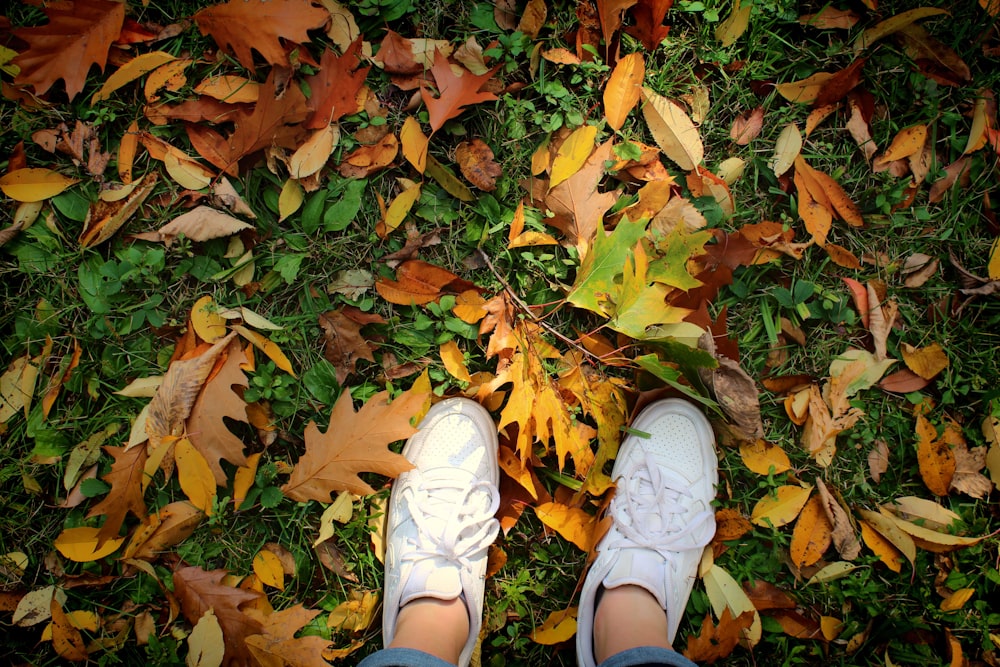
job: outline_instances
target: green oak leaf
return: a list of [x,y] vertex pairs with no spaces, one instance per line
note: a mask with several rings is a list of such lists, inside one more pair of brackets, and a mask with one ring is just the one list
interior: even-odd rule
[[620,285],[612,299],[614,303],[614,313],[609,323],[610,327],[633,338],[640,339],[644,337],[648,328],[658,324],[672,324],[680,322],[691,312],[687,309],[668,306],[665,301],[671,289],[665,285],[649,282],[647,275],[649,266],[648,259],[641,243],[634,248],[632,256],[627,259]]
[[573,287],[567,298],[568,302],[578,307],[606,316],[610,316],[611,298],[620,288],[615,282],[616,278],[623,273],[627,257],[645,233],[647,220],[643,219],[633,222],[624,217],[610,235],[605,235],[603,223],[599,223],[593,246],[582,262]]
[[688,272],[686,267],[687,261],[691,256],[704,253],[703,247],[712,237],[712,232],[705,230],[691,233],[676,229],[665,238],[659,239],[656,245],[656,249],[661,256],[650,263],[648,277],[651,281],[687,291],[703,284]]

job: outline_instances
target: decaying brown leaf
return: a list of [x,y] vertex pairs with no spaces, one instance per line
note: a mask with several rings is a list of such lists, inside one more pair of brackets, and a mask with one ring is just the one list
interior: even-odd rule
[[816,477],[816,485],[823,509],[832,527],[832,539],[835,547],[842,558],[847,561],[851,561],[857,558],[860,554],[861,547],[849,515],[841,505],[839,501],[827,488],[822,479]]
[[472,140],[460,143],[456,148],[456,159],[463,174],[467,180],[481,190],[488,192],[494,191],[496,187],[496,180],[502,173],[502,168],[495,160],[494,153],[487,144],[480,139],[476,138]]
[[683,655],[691,660],[700,663],[712,664],[721,659],[728,657],[743,638],[744,634],[750,627],[754,620],[754,615],[752,611],[745,611],[734,619],[728,607],[723,612],[717,626],[712,623],[711,613],[707,614],[702,624],[700,634],[696,636],[690,636]]

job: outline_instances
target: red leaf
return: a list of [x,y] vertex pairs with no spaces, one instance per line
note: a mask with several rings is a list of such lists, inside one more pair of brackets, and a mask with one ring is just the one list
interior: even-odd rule
[[[421,88],[421,96],[429,111],[432,133],[441,128],[446,121],[461,114],[467,105],[496,100],[497,96],[492,93],[479,91],[498,69],[494,68],[482,75],[475,75],[464,68],[453,64],[439,51],[435,51],[434,65],[431,69],[440,96],[434,98],[426,87]],[[456,75],[455,68],[462,72]]]
[[319,129],[357,110],[357,94],[364,82],[370,67],[362,67],[359,55],[362,43],[360,36],[348,48],[342,56],[338,56],[328,48],[322,53],[319,73],[305,79],[311,91],[311,96],[307,103],[312,112],[304,127],[312,129]]

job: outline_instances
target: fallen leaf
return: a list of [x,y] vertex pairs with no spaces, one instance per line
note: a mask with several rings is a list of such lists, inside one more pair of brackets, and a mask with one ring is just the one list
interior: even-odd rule
[[738,38],[744,34],[749,25],[749,20],[753,7],[752,3],[742,3],[737,0],[733,3],[733,8],[730,14],[726,19],[719,23],[715,30],[714,35],[715,39],[721,42],[721,46],[724,48],[728,47],[735,43]]
[[818,494],[809,499],[803,508],[794,527],[789,548],[792,561],[799,568],[805,567],[815,564],[830,546],[832,538],[832,527],[823,508],[823,502]]
[[552,162],[549,187],[554,188],[581,169],[593,152],[597,128],[591,125],[583,125],[572,132],[560,145]]
[[309,610],[299,604],[289,608],[264,615],[252,611],[248,615],[259,620],[261,627],[261,633],[247,636],[244,641],[259,665],[271,667],[323,667],[328,664],[323,654],[333,643],[320,636],[309,634],[299,637],[295,636],[315,619],[321,612],[317,610]]
[[549,190],[544,202],[546,208],[555,215],[545,221],[565,233],[568,243],[576,247],[582,262],[586,261],[587,255],[598,237],[598,228],[602,223],[605,214],[617,200],[617,194],[613,192],[599,192],[597,189],[605,174],[606,164],[612,157],[612,142],[608,141],[597,147],[579,170],[557,186]]
[[103,71],[112,44],[121,32],[125,17],[125,6],[121,3],[105,0],[92,0],[65,5],[46,7],[44,11],[50,22],[42,26],[17,28],[12,33],[28,44],[28,48],[13,59],[12,63],[21,69],[15,78],[15,83],[32,85],[36,95],[45,94],[58,79],[63,79],[68,97],[71,101],[83,88],[89,69],[95,64]]
[[426,393],[412,388],[389,403],[388,392],[381,392],[370,398],[358,412],[354,411],[350,391],[343,391],[331,414],[330,426],[326,433],[320,433],[314,422],[309,422],[304,433],[306,452],[296,464],[287,483],[281,487],[284,494],[297,501],[316,500],[329,503],[331,492],[345,490],[360,494],[374,493],[373,489],[357,475],[362,471],[369,471],[393,477],[414,467],[402,456],[387,449],[390,443],[405,439],[417,431],[409,422],[418,412],[429,397]]
[[965,443],[963,438],[954,449],[955,459],[955,472],[948,489],[957,491],[978,499],[986,498],[993,489],[993,482],[979,472],[986,466],[986,455],[987,451],[985,447],[976,447],[969,449]]
[[760,641],[762,634],[762,623],[759,615],[750,599],[733,577],[724,569],[713,563],[702,576],[712,609],[716,616],[721,618],[722,614],[728,609],[736,619],[748,612],[752,613],[753,621],[747,630],[742,631],[742,637],[746,644],[752,647]]
[[374,591],[351,590],[348,599],[332,610],[327,620],[327,627],[336,630],[352,632],[360,632],[366,629],[371,625],[378,607],[379,597],[378,593]]
[[748,610],[734,618],[728,606],[723,611],[717,626],[713,625],[711,615],[707,613],[697,636],[690,635],[683,655],[690,660],[708,664],[712,664],[729,656],[735,648],[743,639],[745,634],[750,628],[754,621],[754,613]]
[[224,639],[225,655],[222,665],[234,665],[251,664],[251,653],[245,642],[247,637],[261,633],[263,624],[240,609],[242,605],[254,602],[262,597],[261,593],[225,585],[223,581],[228,573],[224,570],[206,571],[199,567],[182,567],[172,574],[175,594],[181,606],[184,616],[193,625],[211,610],[218,620]]
[[194,506],[201,510],[207,516],[211,516],[216,498],[216,481],[211,468],[205,458],[190,442],[188,438],[181,438],[174,445],[173,451],[177,469],[178,481],[182,490]]
[[742,442],[739,449],[741,458],[748,469],[757,474],[762,475],[778,474],[785,472],[791,468],[791,463],[787,455],[780,446],[764,440]]
[[740,115],[734,120],[730,130],[730,138],[738,145],[746,145],[761,133],[763,126],[764,112],[763,107],[759,106],[751,110]]
[[186,663],[188,667],[217,667],[222,664],[225,650],[223,631],[213,611],[209,609],[197,621],[187,638],[188,652]]
[[42,168],[22,168],[6,173],[0,177],[0,189],[10,198],[20,202],[37,202],[56,196],[80,180],[67,177],[53,170]]
[[775,85],[775,89],[782,97],[791,102],[810,104],[814,102],[820,93],[823,87],[834,75],[826,72],[819,72],[801,80]]
[[[911,566],[915,565],[916,551],[916,545],[911,537],[900,529],[893,520],[883,513],[870,511],[862,508],[857,510],[862,518],[863,538],[868,546],[894,571],[900,571],[897,559],[895,568],[892,564],[893,552],[882,549],[882,543],[876,538],[880,537],[910,562]],[[866,537],[864,526],[867,522],[870,531],[877,537],[870,542]]]
[[230,326],[233,332],[237,333],[262,352],[273,361],[276,367],[288,373],[293,377],[296,377],[291,362],[276,343],[265,336],[255,331],[248,329],[241,325],[235,324]]
[[428,157],[428,137],[422,133],[419,121],[414,116],[408,116],[404,122],[400,131],[400,144],[404,158],[413,165],[416,170],[421,173],[425,173]]
[[178,501],[168,504],[155,513],[149,514],[133,533],[123,553],[125,558],[154,560],[160,558],[163,553],[178,545],[191,535],[204,517],[203,513],[187,501]]
[[694,170],[696,166],[701,163],[704,157],[704,149],[698,129],[680,106],[674,102],[663,97],[648,88],[642,87],[641,96],[645,103],[642,109],[650,132],[665,155],[686,171]]
[[334,367],[338,384],[342,385],[347,378],[355,372],[357,361],[361,359],[374,363],[373,350],[367,338],[361,334],[361,328],[367,324],[381,321],[361,316],[365,315],[348,306],[340,309],[326,312],[319,315],[319,323],[324,335],[324,356]]
[[922,7],[902,12],[881,21],[874,26],[863,31],[855,40],[853,46],[855,53],[871,47],[877,41],[902,29],[918,20],[949,13],[947,10],[930,7]]
[[956,470],[956,459],[955,454],[948,442],[943,438],[938,437],[936,429],[924,415],[916,415],[917,454],[920,474],[927,488],[939,496],[947,496],[950,490],[950,486]]
[[244,229],[248,229],[252,226],[227,214],[207,206],[199,206],[175,218],[157,231],[158,236],[168,247],[172,245],[175,239],[182,234],[187,238],[193,241],[203,241],[230,236]]
[[117,539],[127,513],[130,512],[141,520],[147,516],[147,510],[143,498],[144,486],[144,468],[147,458],[146,448],[141,446],[129,448],[108,447],[104,450],[114,458],[110,471],[101,478],[111,487],[107,495],[88,512],[88,517],[107,515],[97,535],[97,546],[101,547],[107,540]]
[[82,662],[87,660],[89,655],[86,645],[78,628],[74,626],[59,600],[53,598],[51,602],[52,634],[53,647],[57,654],[64,659],[73,662]]
[[254,572],[263,584],[270,586],[279,590],[284,590],[285,587],[284,580],[285,573],[279,557],[267,549],[262,549],[253,557],[252,566]]
[[877,439],[869,453],[867,458],[869,469],[869,474],[872,480],[877,484],[880,480],[882,475],[888,470],[889,464],[889,449],[884,439]]
[[934,501],[913,496],[903,496],[881,506],[904,520],[918,522],[923,526],[941,532],[951,532],[952,527],[962,519],[959,515]]
[[582,509],[568,506],[555,502],[546,502],[538,505],[533,508],[537,516],[545,525],[554,530],[565,539],[573,544],[585,553],[590,553],[594,549],[598,523],[597,518]]
[[904,342],[901,348],[903,359],[909,369],[925,380],[931,380],[949,366],[949,360],[944,351],[938,343],[934,342],[924,348],[916,348]]
[[780,176],[789,170],[799,156],[802,146],[802,139],[800,131],[793,122],[784,127],[775,145],[774,153],[769,163],[770,167],[776,176]]
[[813,487],[805,487],[794,485],[782,485],[773,490],[758,501],[753,508],[750,519],[753,524],[765,527],[770,526],[777,528],[788,524],[795,520],[809,499]]
[[429,112],[432,134],[438,131],[446,121],[461,114],[468,105],[496,100],[497,96],[489,92],[482,92],[481,89],[494,74],[495,69],[478,76],[459,66],[452,66],[445,55],[436,50],[434,54],[434,63],[431,69],[439,96],[433,97],[426,87],[421,87],[421,96]]
[[633,52],[620,59],[616,64],[603,93],[605,112],[609,127],[616,131],[621,129],[632,110],[638,102],[641,95],[641,88],[645,73],[645,62],[640,52]]
[[944,612],[950,612],[957,611],[963,608],[969,600],[973,597],[976,592],[974,588],[963,588],[953,592],[942,601],[939,608]]
[[330,124],[316,130],[310,136],[291,156],[288,163],[289,175],[295,179],[304,179],[320,171],[326,164],[337,145],[340,137],[340,128],[335,124]]
[[837,551],[844,560],[851,561],[857,558],[860,554],[861,547],[848,514],[837,499],[830,493],[822,479],[816,478],[816,485],[823,509],[832,528],[832,540]]
[[542,624],[532,629],[530,637],[533,642],[544,645],[553,645],[568,641],[577,633],[577,623],[576,619],[577,611],[576,606],[563,610],[559,610],[551,613]]
[[455,274],[447,270],[419,260],[410,260],[398,266],[396,280],[379,279],[375,283],[376,291],[387,301],[400,305],[421,305],[436,301],[445,293],[459,294],[471,289],[476,289],[474,285],[460,278]]

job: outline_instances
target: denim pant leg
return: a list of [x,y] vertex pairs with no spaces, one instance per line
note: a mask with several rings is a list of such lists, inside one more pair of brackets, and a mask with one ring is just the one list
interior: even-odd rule
[[598,667],[698,667],[695,663],[673,650],[657,647],[636,647],[613,655],[601,663]]
[[358,667],[455,667],[454,665],[437,657],[415,649],[405,648],[387,648],[370,655],[360,662]]

